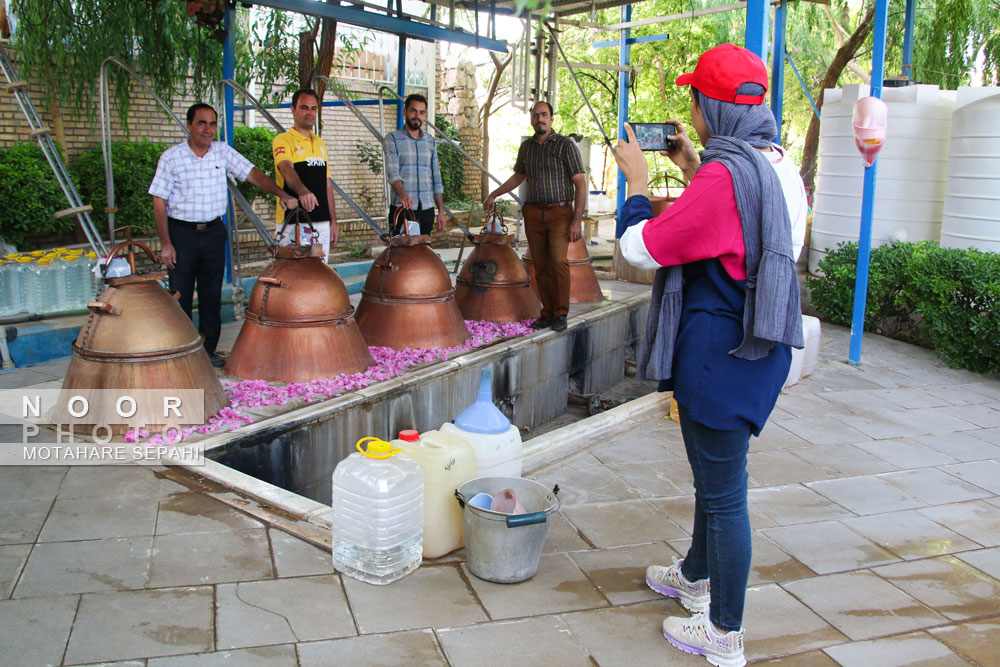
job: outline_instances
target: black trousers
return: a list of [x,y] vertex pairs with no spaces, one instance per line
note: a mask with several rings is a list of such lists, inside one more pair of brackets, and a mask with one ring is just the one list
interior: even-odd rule
[[[423,209],[412,211],[420,225],[421,234],[426,235],[430,235],[433,230],[436,216],[434,207]],[[400,215],[400,222],[394,226],[391,232],[392,235],[403,233],[403,220],[410,220],[405,212]],[[393,224],[399,206],[390,206],[388,219],[390,225]]]
[[199,302],[199,331],[204,337],[204,347],[209,354],[214,353],[219,340],[221,329],[221,295],[225,269],[225,252],[227,233],[225,225],[220,222],[211,223],[203,230],[199,231],[168,219],[168,227],[171,241],[176,251],[175,269],[168,271],[170,288],[180,291],[179,304],[188,316],[192,318],[192,304],[196,285]]

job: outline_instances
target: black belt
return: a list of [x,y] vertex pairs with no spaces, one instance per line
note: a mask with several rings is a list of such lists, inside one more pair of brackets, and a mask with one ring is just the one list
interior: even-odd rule
[[168,222],[189,229],[197,231],[202,231],[210,226],[221,222],[221,216],[212,220],[198,223],[177,219],[172,217],[168,217]]
[[547,209],[551,208],[562,207],[573,208],[575,204],[574,202],[553,202],[551,203],[531,203],[528,205],[536,206],[543,209]]

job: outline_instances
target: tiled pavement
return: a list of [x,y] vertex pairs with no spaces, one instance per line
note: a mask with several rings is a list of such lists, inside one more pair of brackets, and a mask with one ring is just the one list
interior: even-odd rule
[[[677,424],[652,414],[626,433],[535,475],[562,488],[563,510],[554,517],[538,574],[527,583],[505,586],[479,581],[466,570],[461,553],[429,564],[389,587],[372,587],[333,573],[328,553],[147,469],[130,467],[8,468],[0,470],[0,663],[7,665],[117,663],[132,665],[547,665],[707,665],[668,646],[659,632],[662,616],[683,613],[678,605],[649,591],[641,581],[644,565],[685,553],[693,510],[691,481]],[[926,350],[875,337],[866,338],[862,368],[845,364],[848,331],[825,325],[819,369],[786,392],[749,458],[754,559],[745,620],[748,658],[786,665],[1000,665],[1000,381],[946,368]]]

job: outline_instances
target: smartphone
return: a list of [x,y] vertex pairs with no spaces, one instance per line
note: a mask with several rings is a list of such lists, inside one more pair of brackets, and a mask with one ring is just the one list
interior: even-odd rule
[[633,123],[629,122],[636,136],[638,146],[643,151],[671,151],[677,147],[677,141],[668,139],[668,137],[676,134],[676,125],[665,123]]

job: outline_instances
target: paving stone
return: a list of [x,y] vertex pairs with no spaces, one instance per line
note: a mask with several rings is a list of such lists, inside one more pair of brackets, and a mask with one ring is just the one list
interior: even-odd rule
[[995,428],[1000,427],[1000,411],[988,404],[972,405],[967,404],[951,406],[943,409],[943,411],[958,418],[982,428]]
[[8,501],[46,500],[50,501],[54,499],[66,474],[67,466],[0,466],[0,503]]
[[663,461],[669,458],[676,458],[676,453],[671,453],[666,444],[667,442],[682,443],[682,437],[678,428],[675,433],[671,432],[665,437],[657,438],[636,428],[624,434],[614,437],[612,441],[594,448],[590,452],[603,464],[625,463],[654,462]]
[[965,553],[957,554],[957,557],[995,579],[1000,580],[1000,548],[993,548],[989,549],[981,549],[974,551],[969,551]]
[[645,570],[650,565],[669,565],[680,555],[669,546],[662,543],[649,544],[571,553],[570,557],[604,596],[614,605],[619,605],[661,598],[659,594],[652,591],[645,582]]
[[780,525],[787,525],[854,516],[850,511],[808,488],[797,484],[781,486],[751,489],[748,493],[748,502],[751,509],[759,512]]
[[956,459],[930,447],[908,439],[896,439],[894,440],[879,440],[858,444],[857,447],[887,462],[900,469],[912,469],[957,463]]
[[763,535],[817,573],[822,574],[858,569],[896,561],[897,557],[838,522],[821,522],[773,528],[760,531]]
[[906,510],[898,512],[843,519],[842,523],[905,560],[909,560],[958,552],[978,548],[979,545],[946,527],[927,518],[915,510]]
[[925,633],[922,632],[831,647],[823,649],[843,667],[866,667],[872,665],[883,667],[901,667],[919,664],[925,664],[946,667],[966,667],[968,663],[957,655],[945,645]]
[[927,627],[944,623],[945,618],[879,577],[869,572],[852,572],[827,575],[781,584],[784,588],[824,619],[853,640],[863,640]]
[[[826,392],[821,395],[823,399],[831,404],[831,412],[860,414],[887,410],[896,410],[900,406],[880,396],[885,389],[851,390]],[[948,405],[947,401],[944,405]]]
[[559,497],[563,506],[639,498],[638,492],[633,489],[620,477],[607,467],[590,457],[589,462],[575,462],[547,469],[542,473],[531,477],[549,488],[556,484],[560,487]]
[[496,622],[455,629],[438,630],[438,639],[452,667],[482,667],[486,665],[519,665],[542,664],[553,667],[592,667],[593,663],[585,650],[573,636],[565,622],[557,616],[545,616],[529,619]]
[[879,385],[864,378],[862,373],[858,373],[852,370],[844,372],[828,372],[820,374],[813,374],[810,378],[822,387],[827,392],[856,390],[879,389]]
[[[565,554],[542,555],[537,573],[529,580],[514,584],[499,584],[485,581],[470,573],[467,564],[463,565],[463,570],[482,604],[492,620],[533,616],[609,606],[607,601],[571,559]],[[477,622],[476,618],[470,616],[453,625]],[[357,606],[352,603],[357,617]]]
[[838,663],[822,651],[812,651],[810,652],[792,655],[759,662],[757,664],[781,667],[838,667]]
[[388,586],[380,586],[364,583],[343,575],[342,581],[359,631],[364,634],[430,627],[447,627],[483,622],[488,618],[454,563],[439,566],[423,567]]
[[953,405],[940,391],[941,387],[931,388],[921,387],[913,388],[907,388],[885,389],[875,392],[880,397],[892,403],[899,408],[912,409],[920,409]]
[[1000,495],[1000,461],[982,461],[974,463],[968,463],[943,467],[942,470],[946,473],[953,475],[990,492],[996,495]]
[[795,652],[809,651],[845,641],[844,635],[776,584],[748,588],[744,616],[744,653],[748,662]]
[[198,533],[227,532],[255,528],[262,528],[263,524],[247,515],[234,509],[219,501],[200,493],[178,493],[159,501],[156,528],[156,535],[184,533]]
[[[974,437],[992,445],[996,446],[1000,445],[1000,428],[991,428],[968,432]],[[999,458],[995,454],[990,457],[993,458]],[[988,451],[996,451],[992,449]]]
[[991,397],[978,390],[980,386],[973,383],[963,385],[942,386],[935,389],[934,393],[943,397],[952,405],[972,405],[990,402],[1000,400],[1000,396],[991,399]]
[[73,624],[79,600],[78,595],[57,597],[19,600],[0,600],[0,654],[5,665],[55,665],[62,664],[63,653]]
[[997,637],[1000,632],[1000,618],[994,618],[937,628],[932,628],[928,630],[931,635],[960,654],[980,665],[997,665]]
[[[795,455],[823,471],[830,477],[845,477],[880,473],[898,470],[897,466],[889,464],[884,460],[871,455],[859,446],[849,445],[830,445],[804,448],[793,451]],[[795,481],[804,482],[813,480],[800,479]]]
[[853,415],[836,415],[835,418],[875,439],[895,438],[919,435],[948,433],[976,428],[975,425],[944,412],[947,408],[928,408],[917,410],[903,410],[875,412]]
[[154,538],[154,549],[149,578],[149,587],[179,586],[265,579],[273,577],[272,565],[268,547],[266,531],[262,528],[225,533],[160,535]]
[[781,418],[773,414],[758,437],[751,437],[749,447],[750,452],[777,450],[810,446],[811,443],[783,428],[775,422]]
[[769,583],[775,583],[809,577],[815,574],[811,569],[775,545],[757,531],[751,534],[752,552],[751,569],[748,584],[752,586]]
[[570,524],[559,511],[548,516],[548,529],[542,553],[553,553],[588,549],[593,547],[580,534],[575,527]]
[[872,572],[894,584],[912,596],[953,621],[967,620],[976,617],[1000,614],[1000,582],[953,556],[943,556],[874,568]]
[[228,667],[238,665],[242,667],[297,667],[298,663],[294,644],[268,646],[171,657],[150,659],[146,667]]
[[65,659],[67,663],[83,663],[206,652],[213,648],[213,592],[210,586],[168,589],[84,594],[82,598],[67,649]]
[[380,665],[404,665],[416,667],[448,665],[431,629],[409,632],[400,632],[389,634],[372,634],[346,639],[304,643],[297,644],[299,664],[303,667],[331,667],[341,665],[372,665],[373,656],[377,656]]
[[132,537],[74,542],[38,543],[34,548],[15,591],[13,597],[20,598],[108,591],[141,589],[145,587],[153,543],[151,537]]
[[681,538],[686,535],[678,526],[661,514],[646,501],[638,500],[563,508],[562,513],[591,543],[598,547],[607,547],[654,542]]
[[795,419],[776,421],[779,426],[797,436],[815,445],[844,444],[850,444],[859,443],[870,439],[869,436],[843,422],[829,416],[815,416],[811,417],[800,417]]
[[[986,430],[922,436],[917,436],[910,439],[926,445],[962,462],[969,462],[1000,458],[1000,441],[992,445],[984,436],[990,432]],[[1000,434],[1000,429],[995,430]]]
[[[989,493],[974,485],[964,481],[954,474],[934,468],[919,469],[878,475],[878,479],[889,483],[906,493],[930,505],[938,505],[977,499],[990,496]],[[996,464],[996,472],[1000,476],[1000,464]],[[981,466],[986,467],[986,461]]]
[[32,545],[28,544],[0,546],[0,601],[9,597],[32,549]]
[[34,543],[48,515],[53,502],[52,500],[27,500],[23,501],[9,500],[0,501],[0,545]]
[[356,632],[353,619],[337,575],[319,575],[307,577],[278,579],[218,585],[216,593],[216,649],[229,649],[295,642],[329,639],[353,636]]
[[967,502],[921,509],[920,513],[929,518],[984,546],[1000,546],[1000,507],[981,501],[971,501]]
[[966,386],[972,390],[982,394],[995,401],[1000,400],[1000,382],[998,382],[994,379],[981,379],[980,381],[974,382]]
[[283,531],[271,528],[269,532],[272,553],[277,577],[289,577],[334,573],[331,554]]
[[609,465],[609,468],[622,477],[629,486],[636,490],[639,496],[645,498],[675,496],[693,492],[693,477],[687,460],[673,459],[672,460],[641,463],[626,463]]
[[655,601],[600,610],[564,614],[563,618],[577,639],[589,653],[597,665],[619,667],[661,667],[665,665],[684,667],[701,667],[706,664],[704,658],[687,654],[672,647],[664,638],[662,632],[662,622],[666,616],[688,615],[676,601],[664,599]]
[[828,479],[830,476],[820,468],[805,461],[790,450],[773,451],[749,453],[747,457],[747,471],[750,478],[763,486],[770,486]]
[[186,492],[187,488],[171,480],[157,476],[149,467],[137,465],[116,465],[114,466],[70,466],[58,493],[58,499],[97,498],[106,498],[110,496],[140,496],[147,499],[168,497],[172,494]]
[[152,535],[155,526],[156,500],[139,496],[110,496],[103,498],[57,499],[37,539],[42,542],[68,541]]
[[860,515],[881,513],[923,507],[926,503],[904,492],[898,488],[876,477],[863,476],[815,482],[806,485],[811,489],[825,496],[831,500]]

